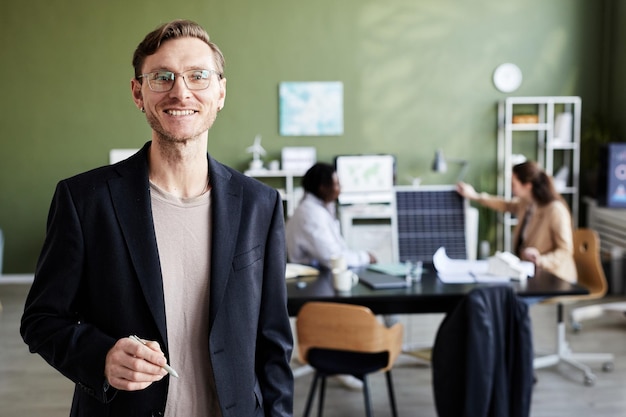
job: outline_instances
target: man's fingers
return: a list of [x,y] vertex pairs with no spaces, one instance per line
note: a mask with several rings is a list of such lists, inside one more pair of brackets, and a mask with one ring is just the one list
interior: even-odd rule
[[104,373],[110,385],[121,390],[139,390],[144,389],[154,382],[162,379],[167,373],[161,366],[166,363],[163,353],[159,350],[154,350],[155,346],[158,349],[158,343],[147,346],[127,338],[119,339],[107,354]]
[[127,352],[135,357],[141,358],[158,366],[161,367],[166,364],[165,356],[161,350],[158,342],[154,341],[145,341],[140,339],[138,341],[128,338],[128,344],[125,344],[128,348]]

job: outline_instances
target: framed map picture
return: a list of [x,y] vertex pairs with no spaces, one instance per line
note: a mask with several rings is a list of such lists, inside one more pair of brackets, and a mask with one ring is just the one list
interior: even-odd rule
[[279,88],[280,135],[287,136],[331,136],[343,134],[343,82],[281,82]]

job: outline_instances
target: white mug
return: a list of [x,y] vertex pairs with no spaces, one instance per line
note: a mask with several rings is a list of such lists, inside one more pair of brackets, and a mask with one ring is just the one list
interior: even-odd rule
[[337,256],[332,256],[330,259],[330,269],[333,271],[338,270],[343,271],[347,269],[347,265],[346,261],[344,257],[340,255],[335,255]]
[[333,269],[333,287],[338,291],[342,292],[346,292],[350,291],[352,287],[358,283],[358,275],[350,270]]

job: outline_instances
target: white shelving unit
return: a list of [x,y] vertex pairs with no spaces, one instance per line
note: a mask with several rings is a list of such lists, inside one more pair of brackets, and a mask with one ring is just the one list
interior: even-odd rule
[[284,188],[277,188],[281,194],[282,198],[285,203],[285,213],[287,217],[291,217],[293,214],[298,203],[298,197],[294,183],[294,178],[302,177],[305,172],[280,170],[248,170],[244,172],[245,175],[259,179],[275,178],[284,180]]
[[[510,97],[498,103],[498,194],[507,198],[512,198],[511,184],[512,168],[515,163],[517,155],[522,155],[527,159],[537,161],[549,175],[555,176],[560,172],[566,172],[566,180],[554,182],[557,190],[569,203],[575,227],[578,221],[579,193],[581,102],[580,97],[567,96],[561,97]],[[511,251],[511,243],[512,228],[518,221],[509,213],[500,214],[500,221],[498,225],[498,250]]]

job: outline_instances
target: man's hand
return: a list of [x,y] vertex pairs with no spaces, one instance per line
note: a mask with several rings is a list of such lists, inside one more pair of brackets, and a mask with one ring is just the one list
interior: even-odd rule
[[120,390],[132,391],[145,389],[154,382],[162,379],[168,373],[161,367],[166,364],[166,359],[157,342],[153,341],[147,341],[146,346],[129,338],[123,338],[118,340],[114,346],[110,349],[106,356],[104,373],[110,386]]

